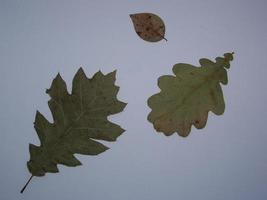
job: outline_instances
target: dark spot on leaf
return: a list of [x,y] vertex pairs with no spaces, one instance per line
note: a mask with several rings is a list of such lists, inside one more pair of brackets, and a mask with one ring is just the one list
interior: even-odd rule
[[199,124],[199,121],[197,120],[194,122],[197,124]]

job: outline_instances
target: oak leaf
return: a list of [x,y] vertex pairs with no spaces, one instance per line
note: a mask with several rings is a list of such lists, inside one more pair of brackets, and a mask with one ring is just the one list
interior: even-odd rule
[[215,62],[205,58],[200,59],[200,67],[198,67],[188,64],[181,63],[174,65],[173,70],[175,76],[167,75],[161,76],[158,80],[158,85],[161,90],[160,93],[151,96],[148,100],[148,105],[152,110],[148,116],[148,120],[153,123],[154,127],[158,132],[162,132],[167,136],[171,135],[175,132],[184,137],[188,136],[191,130],[191,126],[193,125],[198,129],[204,128],[206,124],[208,116],[208,112],[211,111],[217,115],[223,114],[225,109],[225,104],[220,83],[226,85],[228,81],[226,69],[230,68],[230,63],[233,59],[233,53],[227,53],[222,57],[217,57]]
[[59,74],[54,79],[50,88],[46,91],[51,97],[48,104],[53,116],[53,123],[49,122],[41,113],[37,111],[34,124],[34,127],[40,139],[40,147],[33,144],[29,144],[30,155],[30,159],[27,164],[29,170],[32,176],[43,176],[48,172],[58,172],[57,164],[61,164],[74,167],[82,164],[74,155],[74,153],[88,155],[97,155],[107,150],[106,146],[96,140],[115,141],[124,131],[120,126],[111,122],[107,118],[108,116],[122,111],[127,104],[117,100],[116,96],[120,88],[114,85],[115,79],[116,71],[104,75],[99,71],[89,80],[82,69],[80,67],[73,80],[72,91],[70,95],[67,90],[66,84]]

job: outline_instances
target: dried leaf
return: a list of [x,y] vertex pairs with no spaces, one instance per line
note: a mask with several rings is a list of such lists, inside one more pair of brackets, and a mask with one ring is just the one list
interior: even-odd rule
[[164,37],[165,33],[165,26],[163,20],[158,16],[152,13],[138,13],[136,14],[131,14],[130,17],[132,20],[136,32],[143,40],[151,42],[157,42],[163,39],[167,41],[168,40]]
[[152,96],[148,100],[148,105],[152,110],[148,116],[148,120],[153,123],[154,127],[158,132],[162,132],[167,136],[172,135],[175,131],[181,136],[185,137],[189,135],[192,124],[198,129],[204,128],[206,124],[208,116],[208,112],[211,111],[217,115],[222,115],[225,109],[225,105],[222,90],[220,84],[221,83],[226,85],[228,81],[226,69],[230,68],[230,63],[233,59],[233,53],[226,53],[223,58],[218,56],[215,63],[205,58],[200,59],[200,67],[196,67],[192,65],[181,63],[174,65],[173,71],[176,76],[167,75],[163,76],[158,79],[158,85],[161,90],[161,92]]
[[61,164],[73,167],[82,164],[74,155],[75,153],[89,155],[97,155],[107,150],[106,146],[96,140],[114,141],[125,131],[119,126],[107,120],[108,116],[122,111],[127,104],[119,101],[116,97],[119,87],[114,85],[115,79],[116,71],[104,75],[99,71],[89,80],[80,67],[73,80],[72,94],[68,94],[66,84],[59,74],[54,79],[50,88],[46,91],[51,97],[48,104],[52,114],[54,122],[50,123],[41,113],[37,111],[34,124],[34,127],[40,139],[40,146],[29,144],[30,155],[30,159],[27,164],[29,170],[32,176],[43,176],[48,172],[58,172],[57,164]]

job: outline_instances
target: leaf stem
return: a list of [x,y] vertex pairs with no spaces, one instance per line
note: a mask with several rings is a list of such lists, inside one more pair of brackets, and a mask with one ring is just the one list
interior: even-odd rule
[[152,29],[154,33],[155,33],[167,42],[168,40],[161,34],[156,30]]
[[163,39],[167,42],[168,41],[163,35],[158,32],[156,32],[161,38],[162,36],[162,40]]
[[23,193],[29,183],[33,177],[33,175],[31,175],[31,176],[25,185],[21,190],[20,193]]

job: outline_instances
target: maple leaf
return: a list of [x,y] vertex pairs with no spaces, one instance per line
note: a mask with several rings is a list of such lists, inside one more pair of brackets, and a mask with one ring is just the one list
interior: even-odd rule
[[176,76],[167,75],[161,76],[158,80],[158,85],[161,90],[161,92],[152,96],[148,100],[148,105],[152,110],[148,116],[148,120],[153,123],[154,127],[158,132],[162,132],[167,136],[171,135],[175,132],[184,137],[188,136],[191,130],[191,126],[193,125],[198,129],[204,128],[206,124],[209,110],[218,115],[224,114],[225,106],[223,95],[220,83],[226,85],[228,81],[226,69],[230,68],[230,63],[233,59],[233,53],[227,53],[222,57],[217,57],[215,62],[205,58],[199,60],[201,66],[199,68],[189,64],[180,63],[173,66],[173,72]]
[[163,20],[158,16],[152,13],[138,13],[136,14],[130,14],[130,18],[131,18],[136,32],[143,40],[151,42],[157,42],[163,39],[167,41],[168,40],[164,37],[165,33],[165,26]]
[[50,123],[41,113],[37,111],[35,119],[34,126],[40,140],[40,146],[29,144],[30,155],[30,159],[27,164],[29,170],[32,176],[44,176],[46,172],[58,172],[57,164],[62,164],[68,166],[77,166],[82,164],[73,154],[96,155],[101,153],[109,148],[95,140],[115,141],[117,137],[125,131],[119,126],[107,120],[107,116],[121,112],[127,104],[117,100],[116,96],[120,87],[114,85],[115,79],[116,71],[104,75],[99,71],[89,80],[80,67],[73,80],[72,93],[68,94],[66,84],[59,74],[54,79],[50,88],[46,91],[51,97],[48,104],[53,116],[54,123]]

